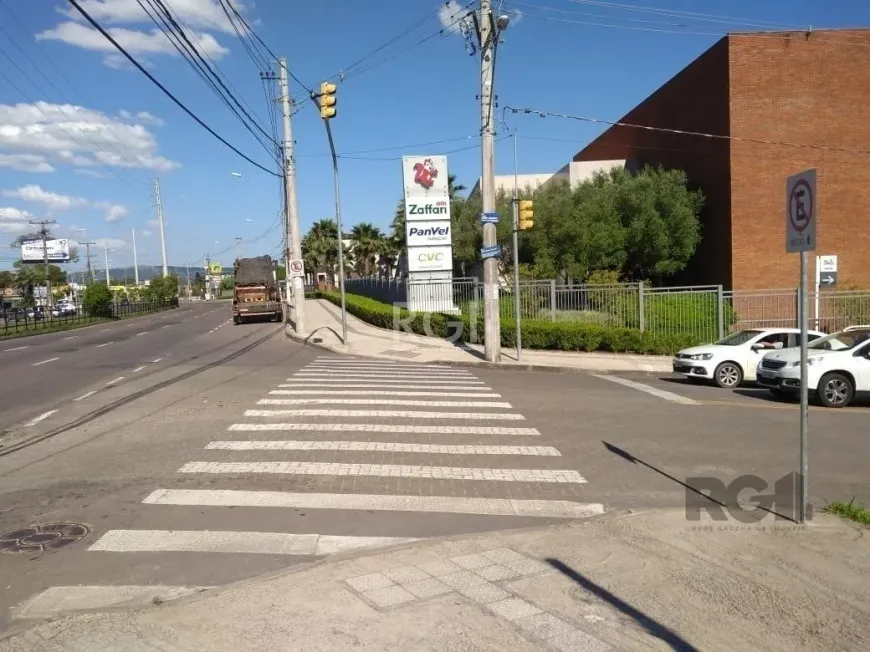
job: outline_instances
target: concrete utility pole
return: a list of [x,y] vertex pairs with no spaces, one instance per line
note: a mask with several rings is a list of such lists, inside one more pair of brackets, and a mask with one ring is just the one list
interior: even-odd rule
[[295,328],[297,333],[307,332],[305,314],[304,281],[303,277],[294,277],[291,283],[290,259],[301,260],[302,256],[296,181],[296,171],[291,119],[291,99],[289,90],[287,64],[286,59],[282,57],[279,61],[279,73],[280,95],[283,118],[284,142],[284,169],[286,222],[285,227],[286,246],[285,265],[285,281],[286,293],[289,301],[292,282],[293,302],[295,310]]
[[168,277],[168,270],[164,224],[162,205],[160,193],[159,179],[155,179],[155,199],[156,203],[157,217],[159,228],[161,244],[162,260],[162,273],[163,277]]
[[104,250],[105,264],[106,280],[107,286],[111,286],[111,281],[109,265],[108,252],[108,248],[107,243],[104,242]]
[[53,304],[51,293],[51,284],[49,274],[49,267],[47,245],[47,238],[49,233],[47,226],[57,222],[53,220],[44,220],[42,221],[30,221],[30,224],[40,226],[39,232],[42,242],[44,268],[46,288],[46,307],[51,308]]
[[93,242],[81,242],[78,244],[86,246],[87,272],[89,278],[92,283],[94,282],[94,274],[92,269],[91,262],[90,246],[97,244]]
[[134,277],[135,285],[139,286],[139,281],[138,258],[136,241],[135,228],[132,228],[132,242],[133,246],[134,266]]
[[236,258],[237,260],[241,258],[241,247],[243,240],[241,237],[237,237],[233,240],[235,240],[236,250]]

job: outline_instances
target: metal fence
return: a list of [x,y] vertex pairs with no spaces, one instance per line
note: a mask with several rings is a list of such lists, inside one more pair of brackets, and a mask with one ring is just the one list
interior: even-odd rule
[[[521,280],[517,298],[512,286],[501,286],[500,291],[500,311],[502,319],[513,320],[518,301],[522,320],[565,321],[635,329],[664,334],[687,334],[701,341],[714,341],[737,329],[768,327],[798,327],[800,314],[797,289],[724,291],[722,286],[651,287],[643,283],[608,285],[565,285],[552,280]],[[411,310],[426,312],[459,312],[469,315],[483,315],[483,284],[476,279],[457,279],[412,284],[398,279],[365,279],[346,280],[346,291],[392,304],[403,304]],[[825,291],[809,293],[809,324],[811,329],[833,332],[853,324],[870,324],[870,291]]]
[[111,307],[111,313],[106,317],[93,317],[86,314],[80,309],[71,314],[53,314],[50,309],[19,308],[0,311],[0,337],[9,336],[31,332],[62,330],[82,326],[101,319],[119,319],[152,313],[172,307],[177,306],[177,301],[151,301],[145,302],[114,303]]

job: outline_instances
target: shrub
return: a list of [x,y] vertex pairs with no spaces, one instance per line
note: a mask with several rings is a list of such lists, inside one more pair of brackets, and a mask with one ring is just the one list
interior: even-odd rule
[[[523,344],[526,348],[584,352],[603,351],[620,353],[629,352],[663,355],[672,354],[678,350],[698,343],[699,339],[687,334],[660,334],[610,326],[564,321],[523,320],[522,325]],[[472,332],[476,335],[476,342],[483,342],[484,324],[482,314],[473,322],[467,315],[457,316],[434,313],[415,313],[365,297],[350,294],[346,294],[346,306],[349,313],[370,324],[384,329],[395,329],[400,327],[399,320],[412,332],[422,335],[429,335],[446,338],[454,335],[457,328],[462,328],[462,340],[471,341]],[[515,346],[515,320],[501,317],[501,342],[503,346]],[[336,292],[317,292],[308,296],[325,299],[340,306],[340,295]]]
[[91,317],[112,317],[112,312],[113,296],[109,287],[104,283],[93,283],[87,286],[82,296],[82,304],[87,315]]

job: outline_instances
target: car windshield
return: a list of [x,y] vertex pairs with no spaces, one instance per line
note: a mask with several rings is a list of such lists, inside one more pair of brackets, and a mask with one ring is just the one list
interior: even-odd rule
[[764,331],[754,329],[752,330],[743,330],[732,334],[715,343],[718,345],[733,346],[738,346],[748,342],[763,332]]
[[828,350],[833,351],[850,350],[861,344],[870,338],[870,328],[866,328],[834,333],[818,339],[809,344],[807,348],[818,350]]

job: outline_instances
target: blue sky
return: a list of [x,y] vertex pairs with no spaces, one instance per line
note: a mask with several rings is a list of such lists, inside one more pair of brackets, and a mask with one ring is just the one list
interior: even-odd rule
[[[188,117],[138,71],[120,61],[109,43],[71,14],[65,0],[0,0],[0,242],[8,242],[24,229],[26,219],[56,219],[59,235],[108,243],[112,265],[128,265],[132,262],[131,229],[136,228],[140,264],[160,264],[160,249],[154,220],[153,181],[160,178],[170,265],[200,264],[206,252],[228,264],[235,254],[234,238],[241,237],[244,256],[280,252],[279,181],[237,157]],[[427,0],[334,0],[305,3],[271,0],[233,1],[272,51],[288,58],[290,69],[308,88],[364,59],[338,87],[338,116],[332,123],[340,160],[344,225],[367,221],[386,229],[401,193],[401,155],[447,153],[451,172],[470,188],[480,175],[478,61],[467,53],[462,36],[452,31],[440,34],[439,2]],[[728,31],[870,25],[870,4],[864,1],[758,0],[624,0],[618,4],[601,0],[494,0],[495,7],[514,16],[499,53],[496,89],[500,104],[616,120]],[[135,0],[81,0],[81,4],[105,27],[122,30],[119,37],[152,74],[213,129],[260,164],[272,168],[268,154],[160,35]],[[260,73],[212,0],[163,0],[197,36],[201,45],[268,132],[271,127]],[[302,106],[294,117],[301,228],[334,213],[331,167],[324,127],[313,106]],[[518,129],[520,173],[554,172],[603,129],[599,124],[508,115],[508,126]],[[496,173],[513,171],[513,148],[509,140],[496,145]],[[15,252],[0,248],[0,268],[10,266]],[[305,104],[305,92],[294,82],[290,92]],[[366,55],[395,38],[375,55]]]

